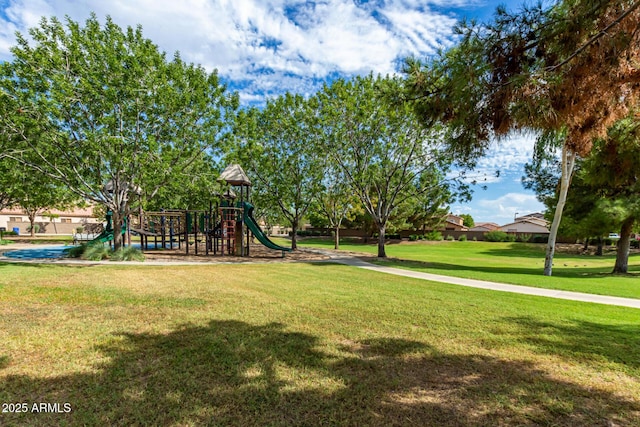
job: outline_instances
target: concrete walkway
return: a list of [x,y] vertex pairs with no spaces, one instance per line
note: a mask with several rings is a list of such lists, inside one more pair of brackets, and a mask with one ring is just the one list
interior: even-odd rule
[[[315,261],[291,261],[295,262],[333,262],[387,274],[437,282],[477,288],[560,299],[619,306],[640,309],[640,299],[626,298],[548,289],[506,284],[447,276],[415,271],[377,265],[362,260],[352,255],[337,252],[318,249],[309,250],[327,256],[329,260]],[[81,260],[59,259],[44,259],[22,260],[3,257],[0,252],[0,261],[4,262],[19,263],[87,265],[133,265],[162,266],[222,264],[238,264],[238,261],[192,262],[181,261],[177,262],[155,261],[136,262],[132,261],[123,262],[107,261],[100,261],[94,262]],[[268,261],[245,261],[241,263],[252,264],[261,264],[268,263]],[[12,245],[4,250],[21,249],[21,245]],[[33,246],[24,245],[25,248]]]
[[625,298],[558,290],[506,284],[470,279],[461,278],[402,269],[377,265],[349,256],[341,256],[335,253],[324,252],[331,256],[330,262],[334,262],[373,271],[400,276],[437,282],[484,289],[507,292],[545,297],[593,303],[628,307],[640,309],[640,299]]

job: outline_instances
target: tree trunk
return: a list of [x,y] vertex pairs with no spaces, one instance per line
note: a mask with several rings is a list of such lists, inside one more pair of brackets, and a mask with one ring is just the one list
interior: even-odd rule
[[334,230],[334,249],[337,250],[339,249],[339,231],[340,225],[337,225]]
[[603,248],[604,242],[602,237],[598,237],[597,242],[596,256],[603,256]]
[[299,224],[297,219],[291,223],[292,229],[292,250],[296,250],[297,248],[297,233]]
[[35,215],[29,215],[30,227],[30,235],[31,237],[35,237]]
[[630,238],[635,221],[635,217],[629,217],[623,222],[620,233],[620,237],[617,243],[617,251],[615,265],[612,273],[617,274],[624,274],[628,273],[628,262],[630,242]]
[[576,153],[569,149],[565,144],[562,150],[562,162],[561,166],[562,170],[560,191],[558,203],[556,207],[553,222],[551,227],[546,250],[544,273],[545,276],[551,276],[557,235],[570,184],[576,158]]
[[378,240],[378,255],[376,255],[380,258],[385,258],[387,257],[385,247],[385,241],[386,225],[379,225],[378,229],[379,233]]
[[113,239],[114,251],[121,249],[123,245],[122,226],[123,215],[118,211],[113,210],[112,217]]

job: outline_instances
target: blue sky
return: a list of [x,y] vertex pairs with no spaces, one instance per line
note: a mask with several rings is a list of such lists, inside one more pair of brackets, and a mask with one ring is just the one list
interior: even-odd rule
[[[0,0],[0,61],[12,59],[9,50],[15,41],[15,30],[26,34],[28,28],[36,26],[42,16],[70,17],[76,21],[84,21],[93,10],[101,20],[109,14],[121,27],[142,25],[144,34],[170,55],[179,50],[183,59],[200,64],[210,70],[215,68],[232,89],[237,90],[244,105],[260,103],[267,97],[288,91],[308,95],[314,93],[322,83],[338,76],[350,76],[369,73],[392,74],[398,72],[402,59],[408,56],[426,57],[454,43],[453,26],[461,17],[487,19],[498,4],[506,4],[509,9],[517,9],[522,1],[513,0],[497,2],[485,0],[335,0],[313,1],[267,0]],[[453,213],[470,213],[477,222],[488,221],[504,224],[513,219],[515,213],[524,214],[542,210],[542,205],[520,183],[524,163],[531,159],[533,138],[529,136],[516,135],[494,145],[489,156],[480,162],[478,174],[488,176],[488,190],[476,189],[472,202],[452,205]],[[502,172],[498,179],[492,174],[497,168]]]

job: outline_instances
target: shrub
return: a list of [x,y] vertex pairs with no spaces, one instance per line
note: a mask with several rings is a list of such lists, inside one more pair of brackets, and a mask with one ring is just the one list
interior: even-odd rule
[[632,240],[630,244],[631,247],[637,249],[639,249],[640,247],[640,240]]
[[328,230],[297,230],[296,234],[298,235],[296,236],[307,237],[311,237],[328,236],[329,234]]
[[507,235],[504,241],[507,242],[515,242],[517,240],[517,236],[514,234],[507,234]]
[[532,236],[531,234],[523,233],[517,236],[517,240],[521,242],[528,242],[531,240]]
[[412,234],[409,237],[409,241],[417,241],[418,239],[418,235]]
[[[385,233],[385,240],[392,239],[401,239],[401,235],[398,233]],[[372,234],[374,235],[372,236],[374,239],[378,239],[379,235],[377,232]]]
[[453,236],[449,235],[447,235],[446,238],[447,241],[453,241],[455,240]]
[[546,235],[534,235],[532,241],[534,243],[547,243],[548,241],[548,236]]
[[443,238],[442,234],[438,231],[431,231],[424,235],[424,237],[426,240],[435,241],[439,241],[443,240]]
[[506,241],[507,237],[508,236],[506,232],[498,230],[494,230],[488,232],[484,234],[485,238],[485,240],[492,242],[502,242]]
[[31,232],[33,228],[33,231],[34,233],[38,233],[40,229],[40,225],[36,224],[34,224],[33,227],[29,226],[27,228],[27,232]]
[[98,261],[109,258],[110,252],[110,248],[107,246],[99,244],[92,244],[90,245],[85,245],[85,249],[82,254],[81,258],[84,259],[94,261]]
[[464,234],[459,236],[458,241],[467,241],[467,235]]
[[81,245],[72,247],[64,249],[65,256],[71,258],[81,258],[85,250],[86,250],[87,244],[83,244]]
[[141,250],[130,246],[128,247],[124,247],[117,251],[112,252],[110,258],[113,261],[144,261],[145,257]]

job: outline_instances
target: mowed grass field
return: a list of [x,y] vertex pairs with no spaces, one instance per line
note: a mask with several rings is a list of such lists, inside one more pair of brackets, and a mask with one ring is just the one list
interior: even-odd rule
[[[0,416],[0,425],[180,425],[235,425],[239,426],[346,425],[510,426],[515,425],[594,426],[640,426],[640,310],[480,290],[386,275],[341,265],[299,264],[171,266],[81,266],[0,264],[0,402],[5,410]],[[33,412],[33,403],[59,404],[58,412]],[[28,412],[16,413],[14,404],[27,404]]]
[[[512,243],[440,241],[442,242],[415,242],[391,243],[386,246],[388,260],[374,262],[384,265],[445,275],[521,285],[632,298],[640,298],[640,254],[632,254],[629,259],[629,275],[611,275],[615,260],[615,252],[602,256],[569,254],[557,251],[554,260],[553,276],[547,277],[542,275],[545,256],[545,244]],[[376,256],[378,247],[374,244],[359,244],[346,241],[341,244],[341,250],[366,253]],[[330,240],[314,239],[305,239],[300,242],[301,247],[333,248],[333,244]]]

